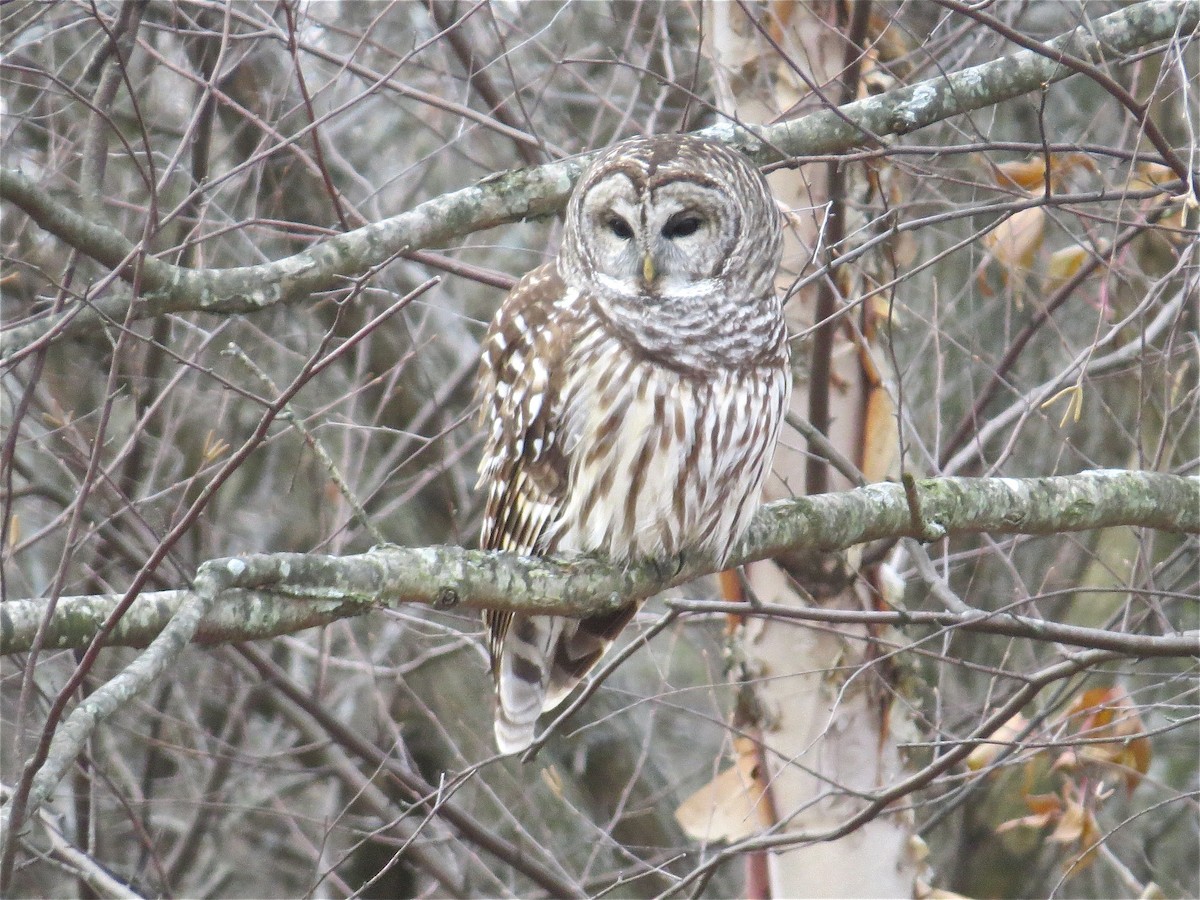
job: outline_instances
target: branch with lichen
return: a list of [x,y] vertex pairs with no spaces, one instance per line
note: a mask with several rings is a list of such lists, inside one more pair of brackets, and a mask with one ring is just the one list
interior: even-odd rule
[[[115,229],[78,213],[73,198],[59,199],[15,169],[0,168],[0,197],[24,211],[42,228],[131,281],[136,271],[141,294],[135,298],[119,292],[5,330],[0,358],[9,358],[45,339],[57,339],[105,321],[135,320],[185,311],[241,313],[302,299],[336,287],[406,252],[444,244],[477,231],[560,211],[588,157],[583,156],[488,177],[475,185],[430,200],[396,216],[332,237],[292,256],[271,263],[224,269],[188,269],[155,258]],[[892,135],[902,135],[956,115],[991,106],[1067,78],[1078,71],[1052,57],[1058,53],[1086,63],[1117,63],[1124,55],[1163,41],[1183,38],[1200,28],[1200,4],[1192,0],[1150,0],[1124,8],[1046,43],[994,61],[779,124],[759,127],[723,122],[698,133],[740,147],[760,164],[791,161],[806,156],[839,152]]]
[[[80,702],[48,741],[41,763],[0,812],[0,832],[8,842],[55,789],[96,727],[162,675],[188,642],[240,641],[266,637],[406,603],[577,615],[609,610],[719,569],[716,561],[700,557],[617,565],[595,557],[542,559],[448,547],[410,548],[383,546],[360,555],[340,557],[299,554],[262,554],[208,561],[200,567],[191,590],[141,594],[109,634],[108,645],[150,645],[131,664]],[[1200,478],[1155,473],[1106,470],[1047,478],[948,478],[870,485],[850,491],[772,503],[761,510],[726,565],[740,564],[792,552],[831,552],[874,540],[973,533],[1052,534],[1123,525],[1200,533]],[[18,653],[31,648],[41,627],[44,649],[87,646],[121,597],[100,596],[11,601],[0,606],[0,654]],[[1017,617],[995,619],[971,609],[952,621],[912,619],[900,612],[894,625],[940,625],[1067,641],[1080,635],[1046,631],[1046,623]],[[1151,646],[1141,635],[1132,655],[1200,655],[1200,631],[1163,636],[1170,646]]]
[[[416,548],[381,546],[362,554],[341,557],[290,553],[251,555],[206,563],[205,569],[223,569],[223,588],[196,626],[192,641],[205,644],[266,638],[364,614],[376,608],[415,604],[578,616],[606,611],[716,571],[716,562],[700,557],[617,566],[594,556],[543,559],[443,546]],[[762,508],[727,564],[735,565],[795,552],[830,552],[877,540],[976,533],[1040,535],[1118,526],[1144,527],[1189,533],[1200,532],[1200,478],[1146,472],[1108,470],[1045,478],[939,478],[900,484],[875,484],[849,491],[776,502]],[[117,595],[59,597],[45,633],[46,650],[86,647],[121,596]],[[155,639],[177,612],[191,603],[192,590],[142,593],[114,629],[107,643],[114,646],[144,646]],[[0,655],[29,650],[50,601],[30,598],[0,604]]]

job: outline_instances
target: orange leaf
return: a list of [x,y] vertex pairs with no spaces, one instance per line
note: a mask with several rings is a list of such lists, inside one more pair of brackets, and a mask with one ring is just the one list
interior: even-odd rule
[[1057,289],[1075,275],[1084,263],[1091,258],[1091,249],[1080,245],[1075,245],[1057,251],[1050,256],[1043,281],[1043,291],[1048,294]]
[[1045,181],[1045,160],[1041,157],[1032,160],[1002,163],[994,166],[995,182],[1002,187],[1016,187],[1029,192],[1041,191]]
[[1046,814],[1032,815],[1006,821],[1000,824],[994,829],[996,834],[1000,834],[1022,827],[1040,829],[1045,827],[1055,820],[1056,816],[1047,812]]
[[1009,820],[1002,823],[995,828],[995,833],[1000,834],[1021,827],[1040,829],[1058,820],[1062,810],[1062,802],[1057,794],[1025,795],[1024,800],[1032,814]]
[[1027,795],[1025,798],[1026,805],[1034,814],[1056,814],[1062,809],[1062,802],[1057,794],[1039,794],[1037,795]]
[[[1004,163],[995,166],[996,182],[1002,187],[1016,187],[1030,193],[1041,193],[1045,191],[1046,173],[1046,160],[1043,156],[1029,160]],[[1095,163],[1088,155],[1081,153],[1059,153],[1050,155],[1050,175],[1051,191],[1057,191],[1068,176],[1079,169],[1084,168],[1094,173],[1098,171]]]
[[1168,183],[1178,180],[1177,174],[1169,167],[1163,164],[1148,162],[1141,162],[1136,166],[1127,183],[1127,187],[1131,190],[1144,190],[1156,187],[1161,184]]
[[1071,768],[1086,763],[1120,767],[1127,791],[1132,792],[1148,770],[1152,757],[1152,749],[1139,710],[1122,688],[1114,686],[1107,688],[1093,688],[1078,695],[1067,710],[1066,717],[1072,723],[1075,736],[1088,739],[1106,738],[1104,742],[1083,744],[1059,759],[1055,764],[1056,768]]
[[1070,801],[1064,809],[1054,830],[1049,837],[1050,840],[1059,843],[1072,843],[1079,840],[1084,833],[1087,826],[1087,820],[1090,814],[1081,804],[1075,801]]
[[1102,835],[1093,811],[1073,799],[1069,804],[1059,825],[1049,837],[1051,841],[1063,844],[1075,843],[1084,852],[1070,863],[1068,870],[1069,874],[1074,875],[1081,871],[1093,861]]

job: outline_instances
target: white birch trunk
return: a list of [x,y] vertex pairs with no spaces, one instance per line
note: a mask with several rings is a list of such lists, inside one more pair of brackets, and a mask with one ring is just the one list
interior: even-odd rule
[[[764,754],[768,762],[773,813],[792,831],[824,831],[844,822],[864,804],[853,792],[872,791],[896,781],[904,769],[889,720],[898,714],[877,669],[867,665],[875,651],[871,642],[787,622],[754,620],[745,626],[745,649],[754,670]],[[913,854],[912,819],[906,814],[887,814],[837,840],[811,844],[769,856],[769,893],[775,897],[912,897],[918,866]],[[704,5],[706,49],[715,69],[721,111],[749,124],[764,124],[793,113],[798,102],[817,108],[821,103],[749,20],[739,3],[712,3]],[[896,444],[894,419],[887,408],[867,426],[867,405],[880,402],[883,392],[870,390],[872,380],[860,349],[868,349],[856,327],[860,315],[847,316],[833,348],[829,441],[876,480],[888,473]],[[822,4],[771,3],[750,8],[768,13],[761,19],[769,34],[830,98],[837,98],[845,44],[833,26],[833,9]],[[796,227],[786,250],[780,288],[786,290],[820,244],[826,177],[822,163],[795,170],[782,170],[769,177],[777,198],[797,213]],[[805,491],[806,441],[788,428],[778,455],[768,499]],[[788,576],[776,563],[758,563],[747,571],[754,593],[763,602],[801,604],[808,602],[790,586]],[[815,292],[809,290],[794,298],[788,310],[793,334],[812,326]],[[853,588],[820,603],[860,609],[871,601],[862,577]],[[793,396],[792,414],[808,417],[807,383],[798,377]],[[799,373],[806,371],[811,341],[793,345]],[[830,490],[847,487],[845,480],[831,471]],[[865,434],[882,452],[863,453]],[[887,424],[881,442],[879,421]]]

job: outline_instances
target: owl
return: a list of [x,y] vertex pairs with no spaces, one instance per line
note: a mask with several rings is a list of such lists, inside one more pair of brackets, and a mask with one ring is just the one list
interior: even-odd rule
[[[724,145],[692,136],[673,135],[629,140],[612,146],[583,172],[568,202],[562,245],[556,260],[526,274],[503,302],[483,341],[478,390],[486,432],[478,487],[487,492],[481,547],[533,555],[598,552],[617,562],[701,552],[722,563],[746,528],[759,504],[790,394],[789,352],[781,301],[773,286],[781,255],[782,219],[765,180],[747,158]],[[616,611],[577,619],[492,611],[485,613],[496,693],[495,738],[502,753],[518,752],[533,743],[537,717],[559,705],[599,659],[637,610],[632,603]]]

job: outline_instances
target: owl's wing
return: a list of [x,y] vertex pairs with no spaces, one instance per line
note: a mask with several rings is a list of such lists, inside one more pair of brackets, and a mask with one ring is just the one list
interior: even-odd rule
[[[560,357],[569,350],[563,337],[562,309],[557,305],[567,290],[552,263],[529,272],[508,295],[484,339],[478,383],[484,421],[489,425],[477,484],[488,488],[481,539],[482,549],[498,549],[527,554],[545,552],[544,539],[567,489],[568,471],[560,432],[562,393]],[[512,617],[512,612],[487,611],[484,617],[490,631],[489,647],[495,674]]]

